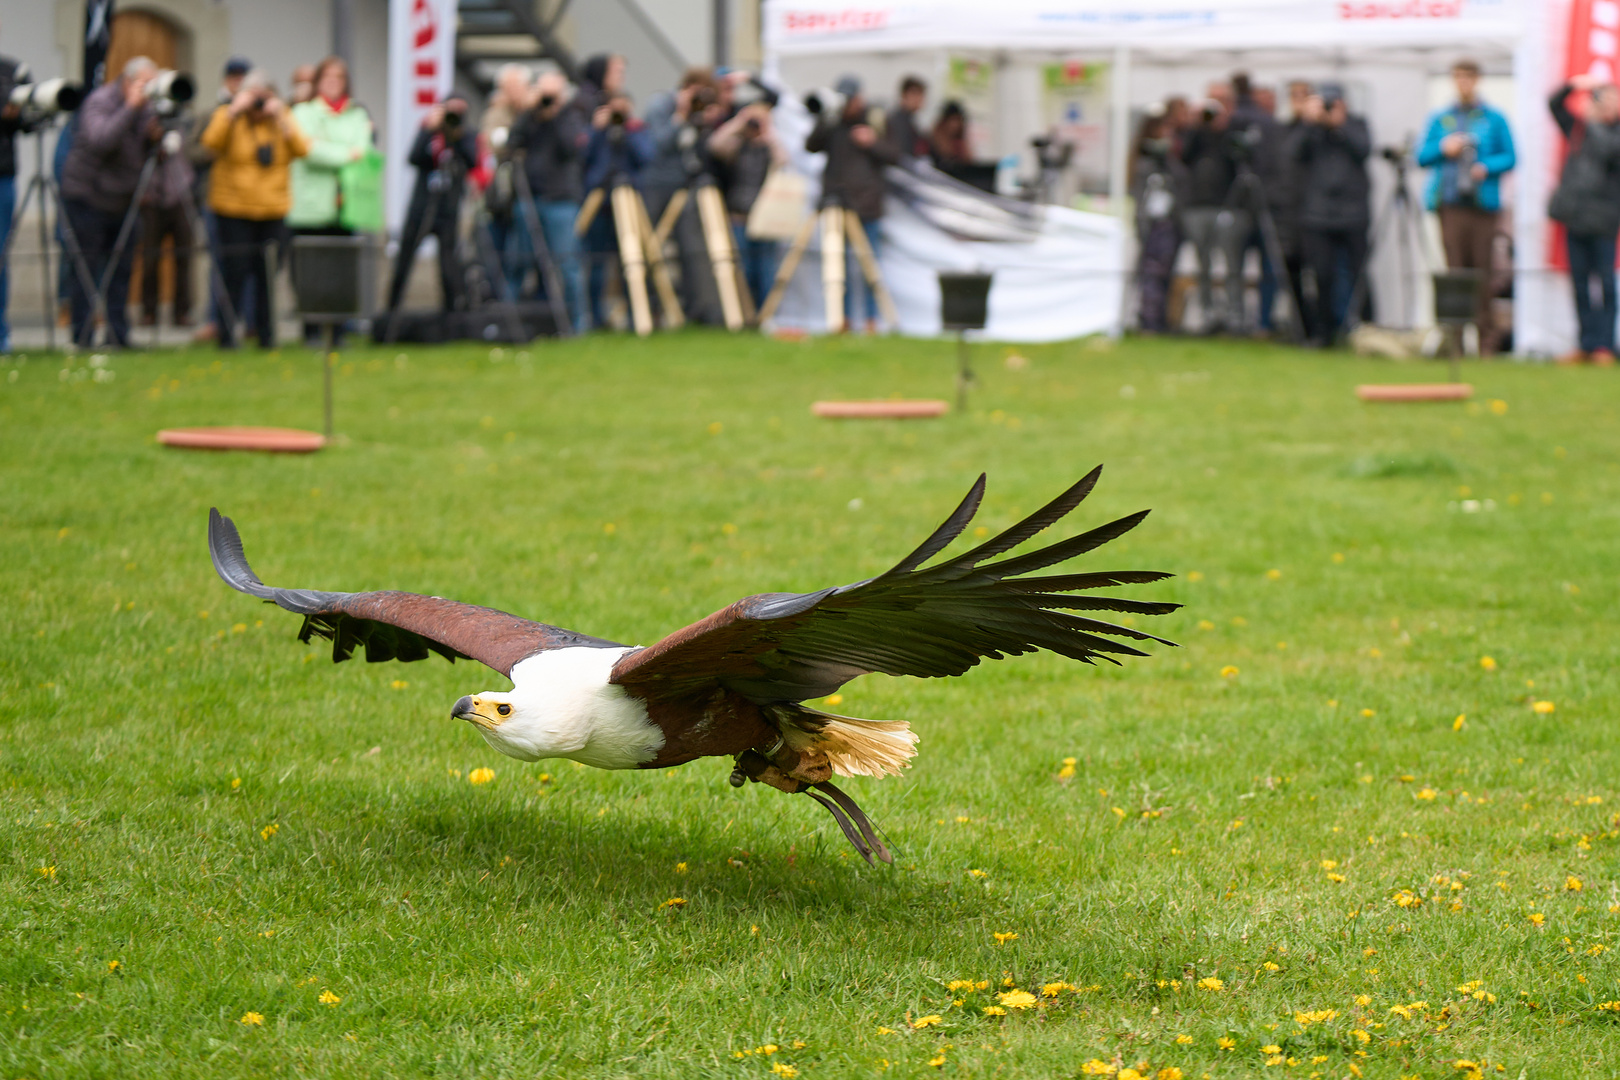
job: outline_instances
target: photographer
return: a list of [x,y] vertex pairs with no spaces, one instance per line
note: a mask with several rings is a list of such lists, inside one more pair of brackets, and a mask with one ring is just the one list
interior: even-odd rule
[[[20,128],[21,108],[9,102],[11,91],[21,82],[28,82],[27,69],[11,58],[0,56],[0,101],[6,102],[0,109],[0,249],[5,248],[13,223],[16,199],[16,169],[15,136]],[[9,266],[0,263],[0,355],[11,352],[8,310],[9,294]]]
[[[584,238],[584,248],[589,259],[587,290],[592,324],[598,328],[608,327],[603,300],[606,287],[608,265],[618,250],[616,229],[621,225],[615,219],[610,196],[612,187],[628,183],[638,189],[641,171],[652,158],[652,148],[644,124],[634,116],[631,100],[621,92],[608,97],[591,115],[591,126],[584,157],[584,183],[587,190],[603,188],[603,200]],[[635,223],[625,222],[622,227],[636,229]]]
[[533,106],[519,116],[509,135],[508,148],[523,171],[534,200],[544,241],[558,265],[563,280],[566,304],[576,331],[583,331],[585,314],[579,253],[580,243],[575,228],[583,195],[582,156],[587,140],[586,125],[569,103],[567,83],[559,73],[544,73],[537,82]]
[[[342,223],[343,192],[341,178],[343,167],[362,160],[372,146],[374,126],[368,111],[351,97],[350,75],[346,62],[338,56],[328,56],[315,66],[311,79],[315,96],[290,108],[294,121],[310,142],[308,153],[291,164],[291,204],[286,223],[296,235],[349,236],[355,231]],[[302,329],[305,342],[312,347],[319,347],[321,326],[307,322]],[[334,344],[341,339],[341,327],[335,327]]]
[[1234,101],[1229,127],[1233,137],[1231,144],[1240,173],[1245,166],[1252,168],[1259,182],[1260,193],[1250,191],[1241,207],[1251,213],[1253,224],[1245,239],[1238,263],[1241,270],[1250,250],[1256,251],[1259,259],[1258,306],[1257,328],[1264,335],[1272,330],[1278,274],[1285,272],[1285,267],[1274,267],[1262,230],[1258,193],[1264,196],[1264,210],[1277,228],[1279,248],[1282,244],[1282,230],[1278,223],[1286,214],[1287,186],[1281,172],[1281,129],[1274,116],[1274,102],[1269,106],[1262,101],[1263,89],[1255,87],[1247,73],[1239,72],[1232,76],[1231,85]]
[[[128,61],[119,77],[99,87],[84,100],[75,120],[76,134],[63,167],[60,184],[67,220],[87,265],[93,287],[99,287],[113,256],[122,224],[129,211],[151,145],[163,135],[160,122],[146,95],[147,85],[159,69],[148,57],[138,56]],[[126,348],[129,342],[128,293],[136,246],[127,242],[110,274],[105,296],[108,342],[111,347]],[[76,272],[69,275],[73,338],[83,348],[91,345],[95,299]]]
[[776,271],[778,247],[776,241],[749,238],[747,231],[748,217],[771,171],[787,165],[788,153],[774,131],[771,106],[762,101],[743,106],[733,117],[715,129],[708,141],[709,152],[726,167],[725,201],[743,277],[757,307],[763,303],[772,285]]
[[[1199,123],[1184,135],[1180,156],[1187,175],[1186,197],[1181,217],[1183,234],[1194,246],[1198,267],[1198,291],[1206,334],[1225,328],[1235,331],[1242,326],[1244,317],[1243,260],[1244,246],[1254,224],[1250,210],[1229,206],[1236,172],[1231,145],[1230,114],[1213,96],[1205,101],[1199,113]],[[1225,317],[1216,312],[1213,294],[1213,255],[1219,250],[1225,263]]]
[[[210,258],[220,264],[217,220],[207,200],[214,155],[199,139],[212,117],[211,109],[193,123],[192,137],[188,142],[188,152],[194,173],[193,198],[201,212]],[[252,66],[244,56],[231,56],[224,65],[216,105],[227,105],[234,99]],[[199,343],[216,339],[222,319],[215,290],[208,288],[208,320],[191,339]],[[246,323],[252,320],[253,312],[239,309],[236,314]]]
[[1370,186],[1365,164],[1371,149],[1370,135],[1364,119],[1350,114],[1339,85],[1324,82],[1316,95],[1306,98],[1302,110],[1303,127],[1291,145],[1303,194],[1299,215],[1302,254],[1315,279],[1317,344],[1330,347],[1336,340],[1348,315],[1347,306],[1367,257],[1370,216]]
[[1135,142],[1130,181],[1135,210],[1138,245],[1138,327],[1146,333],[1163,333],[1169,330],[1168,303],[1175,262],[1182,241],[1177,214],[1185,189],[1185,171],[1174,151],[1168,109],[1163,105],[1151,106],[1141,122]]
[[[1459,100],[1431,117],[1416,158],[1419,165],[1432,170],[1426,194],[1428,208],[1437,212],[1448,268],[1478,270],[1489,274],[1492,269],[1492,251],[1500,220],[1500,177],[1515,166],[1515,151],[1507,118],[1478,98],[1479,65],[1470,59],[1454,63],[1451,73]],[[1498,335],[1491,316],[1489,289],[1484,289],[1477,318],[1482,356],[1494,351]]]
[[907,74],[900,83],[898,103],[887,115],[886,130],[889,140],[895,147],[903,162],[928,156],[930,143],[922,131],[919,118],[927,95],[927,84],[917,76]]
[[[640,175],[640,184],[651,220],[658,224],[674,194],[704,174],[714,177],[714,165],[707,147],[707,139],[723,117],[719,86],[710,68],[696,67],[686,71],[677,90],[654,95],[645,113],[646,131],[653,154]],[[686,317],[692,322],[710,325],[723,324],[723,315],[695,199],[688,199],[670,232],[680,260],[679,299]]]
[[[200,141],[215,154],[208,201],[216,216],[221,252],[221,269],[227,296],[239,312],[251,294],[254,332],[262,348],[272,348],[276,342],[270,299],[274,248],[282,241],[285,218],[291,205],[290,162],[309,152],[310,144],[263,71],[252,71],[244,78],[241,89],[228,105],[217,106]],[[236,328],[222,311],[218,337],[221,348],[235,348]]]
[[183,131],[176,127],[165,134],[157,149],[157,161],[142,199],[140,214],[140,245],[142,272],[142,326],[156,326],[159,320],[160,268],[165,237],[172,241],[173,277],[172,317],[174,326],[185,327],[191,324],[192,284],[191,278],[193,238],[189,198],[196,177],[186,151],[187,138]]
[[478,165],[477,131],[465,122],[468,103],[461,95],[452,94],[428,111],[407,160],[418,171],[400,235],[400,241],[389,292],[388,311],[396,311],[400,306],[418,248],[428,234],[436,236],[443,308],[447,312],[460,305],[462,276],[458,248],[458,226],[467,173]]
[[[859,79],[846,75],[836,84],[836,92],[844,98],[841,112],[823,111],[804,145],[808,153],[826,152],[826,163],[822,179],[822,207],[838,205],[857,213],[875,259],[881,249],[881,227],[886,189],[883,168],[899,162],[899,152],[869,121]],[[846,274],[845,317],[847,328],[855,327],[855,282],[864,281],[852,248],[845,249],[849,267]],[[877,329],[877,301],[873,290],[863,285],[866,332],[875,333]]]
[[[1548,105],[1569,147],[1558,185],[1549,204],[1549,216],[1564,225],[1570,274],[1579,325],[1579,351],[1560,360],[1565,363],[1591,362],[1605,366],[1614,365],[1616,321],[1620,314],[1616,299],[1616,235],[1620,230],[1620,119],[1620,93],[1614,85],[1586,74],[1571,79],[1553,94]],[[1568,98],[1575,92],[1587,93],[1583,116],[1578,117],[1569,109]],[[1602,310],[1594,310],[1591,303],[1591,278],[1598,278],[1602,297]]]

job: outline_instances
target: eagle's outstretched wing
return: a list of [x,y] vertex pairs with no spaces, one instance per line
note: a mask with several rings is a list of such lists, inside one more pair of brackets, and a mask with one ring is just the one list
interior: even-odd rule
[[248,565],[235,523],[211,508],[209,522],[210,555],[221,578],[232,587],[305,617],[298,639],[307,643],[312,637],[330,638],[334,663],[349,659],[357,645],[364,645],[367,662],[422,660],[434,652],[452,661],[458,658],[477,660],[505,676],[521,660],[545,650],[571,646],[612,647],[616,644],[476,605],[398,591],[348,593],[276,588],[265,585]]
[[1174,644],[1138,630],[1066,612],[1092,610],[1162,615],[1181,605],[1065,593],[1161,580],[1173,575],[1159,572],[1123,571],[1036,577],[1021,577],[1091,550],[1134,528],[1148,513],[1144,510],[1033,552],[986,565],[985,561],[1010,550],[1068,514],[1092,491],[1102,470],[1100,466],[1047,506],[968,552],[926,569],[918,569],[967,528],[985,492],[983,474],[951,516],[918,548],[887,573],[865,581],[805,594],[778,593],[749,596],[619,661],[609,680],[650,699],[683,697],[719,684],[758,701],[797,701],[829,695],[850,679],[869,673],[931,677],[960,675],[986,657],[995,658],[1045,649],[1085,662],[1148,654],[1109,637]]

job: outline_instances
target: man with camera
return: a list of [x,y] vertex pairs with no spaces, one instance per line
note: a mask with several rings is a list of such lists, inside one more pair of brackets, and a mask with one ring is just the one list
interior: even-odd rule
[[[841,108],[823,107],[804,147],[809,153],[826,153],[826,163],[822,179],[822,209],[833,204],[856,212],[875,258],[881,249],[881,227],[886,189],[883,169],[901,160],[898,149],[871,124],[860,81],[850,74],[839,79],[834,89],[842,101]],[[845,321],[848,328],[856,327],[855,283],[863,279],[852,248],[847,247]],[[865,330],[869,333],[877,332],[877,299],[869,286],[864,291]]]
[[[1197,125],[1187,132],[1182,142],[1181,157],[1186,176],[1186,194],[1182,216],[1182,232],[1194,247],[1198,265],[1198,292],[1206,332],[1241,329],[1244,318],[1243,259],[1245,244],[1254,224],[1251,210],[1230,205],[1236,172],[1230,111],[1213,95],[1202,104]],[[1221,252],[1225,265],[1224,314],[1216,311],[1213,295],[1213,258],[1216,251]]]
[[777,267],[777,244],[775,240],[750,238],[747,231],[748,218],[772,170],[786,166],[789,155],[774,130],[771,104],[763,100],[745,105],[731,118],[715,129],[708,139],[708,150],[725,168],[724,197],[742,275],[756,307],[763,304],[772,286]]
[[928,156],[929,141],[924,133],[920,118],[927,93],[927,84],[916,75],[907,75],[901,80],[897,105],[887,115],[886,132],[888,139],[898,152],[902,161],[909,161]]
[[[112,260],[122,224],[131,207],[150,148],[164,133],[146,90],[159,69],[151,59],[139,55],[128,61],[119,77],[100,86],[85,99],[76,117],[76,134],[62,171],[60,185],[68,223],[87,264],[92,288],[99,288]],[[136,244],[126,242],[107,281],[105,298],[108,344],[119,349],[129,345],[128,294]],[[81,348],[91,345],[95,298],[77,272],[69,275],[73,339]]]
[[[579,257],[580,243],[575,228],[583,195],[582,156],[587,140],[585,123],[570,105],[567,81],[557,72],[543,73],[535,86],[533,104],[519,115],[511,128],[507,145],[515,166],[522,169],[532,197],[540,231],[563,279],[566,306],[577,333],[584,329],[585,310]],[[514,229],[527,228],[521,217],[526,211],[520,201],[514,208]],[[528,245],[520,240],[520,250],[528,250]]]
[[1316,315],[1313,322],[1319,346],[1334,345],[1349,314],[1348,305],[1366,261],[1370,220],[1370,185],[1365,163],[1371,151],[1370,132],[1364,119],[1350,113],[1339,84],[1323,82],[1316,93],[1305,99],[1301,112],[1303,124],[1290,145],[1302,193],[1298,219],[1302,255],[1316,282]]
[[[1506,116],[1480,100],[1477,90],[1481,69],[1475,61],[1464,59],[1454,64],[1451,73],[1459,100],[1431,116],[1416,159],[1420,166],[1432,169],[1427,191],[1428,208],[1437,212],[1448,268],[1477,270],[1489,274],[1492,268],[1492,251],[1501,216],[1500,177],[1515,166],[1515,149]],[[1499,335],[1491,317],[1489,289],[1482,289],[1477,320],[1482,355],[1493,352]]]
[[[674,194],[703,176],[715,177],[715,169],[706,141],[723,118],[720,87],[711,68],[695,67],[685,71],[678,89],[653,96],[645,112],[646,130],[653,154],[640,175],[640,184],[651,220],[659,223]],[[671,230],[680,263],[679,299],[688,321],[709,325],[723,324],[723,313],[695,199],[687,199]]]
[[451,311],[461,304],[462,276],[458,247],[458,226],[467,173],[478,165],[477,132],[466,120],[468,102],[455,92],[427,112],[407,160],[418,171],[400,236],[400,243],[389,292],[388,311],[393,312],[400,307],[419,245],[431,233],[437,240],[443,310]]
[[[1616,321],[1620,316],[1616,295],[1616,235],[1620,230],[1620,92],[1613,83],[1588,75],[1576,75],[1551,96],[1549,107],[1569,146],[1558,185],[1550,201],[1549,216],[1564,225],[1569,267],[1579,325],[1579,351],[1559,361],[1565,363],[1591,362],[1605,367],[1615,364]],[[1570,108],[1569,97],[1584,92],[1586,98],[1580,117]],[[1591,282],[1597,277],[1603,301],[1599,309],[1591,304]]]
[[[644,123],[634,115],[631,99],[621,91],[605,90],[606,95],[592,113],[583,164],[585,189],[603,189],[602,202],[585,235],[583,247],[589,260],[587,291],[592,324],[599,329],[609,326],[604,302],[608,267],[618,249],[616,229],[622,225],[616,221],[610,196],[611,189],[620,184],[630,184],[640,190],[640,174],[652,156],[652,147]],[[634,229],[635,223],[625,222],[622,227]],[[622,77],[622,62],[617,69]]]

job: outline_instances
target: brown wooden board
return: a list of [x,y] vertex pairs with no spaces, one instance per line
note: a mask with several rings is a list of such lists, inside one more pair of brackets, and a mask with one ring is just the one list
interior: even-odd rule
[[1362,401],[1377,402],[1424,402],[1465,400],[1473,396],[1473,386],[1465,383],[1443,383],[1439,384],[1362,384],[1357,387],[1356,394]]
[[935,418],[945,414],[948,407],[944,400],[917,400],[817,401],[810,407],[813,415],[826,418],[890,419]]

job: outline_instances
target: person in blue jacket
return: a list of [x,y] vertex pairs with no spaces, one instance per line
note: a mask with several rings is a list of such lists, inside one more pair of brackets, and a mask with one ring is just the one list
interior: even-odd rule
[[[1504,114],[1484,103],[1477,94],[1481,67],[1472,60],[1458,60],[1451,72],[1459,100],[1431,116],[1418,156],[1418,164],[1431,170],[1426,195],[1427,208],[1437,213],[1448,267],[1453,270],[1472,269],[1491,274],[1493,245],[1500,228],[1500,177],[1515,167],[1516,159],[1511,131]],[[1482,354],[1493,352],[1499,337],[1491,317],[1489,287],[1482,291],[1477,319]]]

